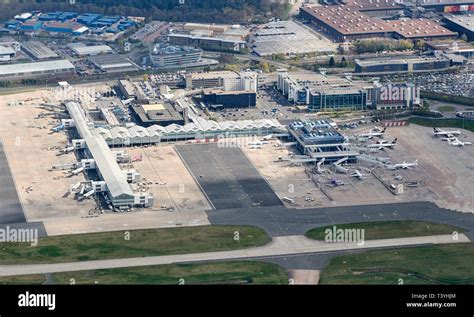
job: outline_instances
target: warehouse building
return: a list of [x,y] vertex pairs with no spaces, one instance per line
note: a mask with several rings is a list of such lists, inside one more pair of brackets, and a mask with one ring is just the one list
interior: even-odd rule
[[345,137],[337,131],[331,123],[328,120],[323,119],[313,121],[309,120],[303,121],[296,121],[289,124],[288,129],[291,139],[295,141],[298,149],[304,154],[314,159],[321,160],[324,158],[326,164],[335,162],[342,158],[348,157],[347,162],[351,163],[356,162],[358,153],[349,149]]
[[256,96],[256,92],[248,91],[230,91],[216,90],[210,89],[212,90],[204,90],[203,99],[204,102],[210,105],[210,107],[217,110],[225,108],[246,108],[255,107],[257,98]]
[[106,55],[101,55],[89,58],[90,61],[99,69],[104,72],[109,73],[126,72],[135,71],[139,70],[139,67],[128,59],[119,55],[113,54]]
[[74,43],[71,43],[66,46],[77,56],[90,56],[104,54],[112,53],[113,52],[112,48],[107,45],[86,45],[85,43],[78,42]]
[[9,61],[16,56],[16,51],[12,48],[8,46],[0,46],[0,62],[5,62]]
[[300,11],[301,17],[310,21],[330,37],[339,42],[345,42],[363,38],[384,37],[390,37],[400,39],[420,40],[443,39],[455,38],[457,34],[447,29],[434,21],[426,19],[411,19],[405,18],[398,20],[386,20],[376,17],[372,17],[360,11],[353,6],[339,5],[337,6],[328,6],[302,7]]
[[[444,22],[447,27],[448,28],[456,32],[461,35],[465,34],[470,41],[474,41],[474,14],[459,14],[457,15],[445,15],[443,19]],[[474,4],[473,6],[473,12],[474,10]]]
[[47,76],[57,76],[57,77],[61,76],[70,75],[74,73],[75,69],[74,65],[67,60],[56,60],[52,61],[48,61],[28,63],[15,64],[5,65],[0,65],[0,79],[14,79],[35,78]]
[[48,59],[57,58],[58,56],[57,54],[41,42],[37,41],[28,41],[22,43],[21,46],[22,51],[27,55],[36,60]]
[[113,206],[120,209],[125,208],[131,208],[136,206],[147,207],[153,205],[153,196],[148,193],[135,193],[127,180],[126,174],[121,169],[108,145],[103,138],[93,135],[89,127],[89,123],[80,105],[74,102],[68,102],[66,107],[80,136],[84,142],[86,149],[86,154],[88,158],[94,160],[96,170],[101,180],[105,182],[105,191],[109,197]]
[[159,103],[141,104],[132,104],[131,109],[136,120],[141,126],[148,127],[154,125],[167,126],[173,124],[184,125],[184,118],[179,112],[175,110],[171,104],[164,102]]
[[438,56],[409,56],[387,57],[383,57],[367,59],[355,59],[355,73],[358,75],[390,74],[401,73],[410,73],[438,71],[446,70],[451,67],[451,60],[443,55]]

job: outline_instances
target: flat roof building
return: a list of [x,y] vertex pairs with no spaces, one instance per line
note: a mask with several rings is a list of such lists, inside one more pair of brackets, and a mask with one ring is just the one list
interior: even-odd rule
[[211,90],[204,90],[203,100],[211,106],[219,106],[222,108],[247,108],[256,106],[256,92],[248,91],[228,91],[209,89]]
[[314,120],[296,121],[289,124],[288,129],[291,137],[296,143],[297,148],[304,154],[314,159],[320,160],[324,158],[326,163],[332,163],[342,158],[347,157],[349,162],[355,162],[358,155],[358,153],[348,149],[345,137],[336,130],[328,119],[321,119],[319,120]]
[[24,63],[5,65],[0,65],[0,79],[13,79],[32,78],[46,76],[56,76],[70,74],[74,73],[75,69],[74,65],[70,61],[66,60],[55,60],[53,61],[48,61],[28,63]]
[[119,55],[113,54],[108,54],[104,55],[95,56],[88,59],[98,68],[103,71],[107,73],[126,72],[139,70],[139,67],[128,59]]
[[451,67],[451,61],[447,57],[440,55],[442,56],[410,56],[388,57],[383,57],[367,59],[355,59],[355,72],[357,75],[368,74],[368,75],[381,74],[410,73],[424,72],[439,71],[447,69]]
[[165,126],[173,124],[184,125],[184,118],[179,112],[175,110],[171,104],[167,103],[152,103],[148,104],[132,104],[131,109],[137,120],[141,126],[149,127],[156,124],[161,126]]
[[95,55],[112,53],[113,52],[112,48],[107,45],[87,45],[84,43],[79,42],[75,43],[71,43],[66,46],[73,51],[75,55],[80,56],[91,56]]
[[39,41],[29,41],[21,43],[21,49],[29,56],[36,60],[47,59],[57,58],[58,56],[57,54],[41,42]]
[[360,11],[353,6],[339,5],[337,6],[329,6],[301,7],[300,14],[302,17],[311,21],[315,24],[324,32],[337,41],[342,42],[363,38],[380,37],[389,37],[415,40],[418,39],[440,39],[453,38],[458,35],[435,22],[427,19],[416,19],[384,20],[380,18],[370,16]]
[[463,40],[452,41],[447,41],[429,41],[425,43],[426,46],[433,50],[437,51],[441,51],[448,54],[455,54],[463,56],[469,59],[474,59],[474,44],[462,41]]
[[[457,15],[445,15],[443,19],[444,22],[448,28],[460,34],[461,35],[465,34],[470,41],[474,41],[474,14],[459,14]],[[474,4],[473,7],[474,9]]]
[[202,51],[203,50],[188,46],[176,46],[164,44],[155,44],[150,55],[150,60],[152,65],[159,68],[183,68],[189,66],[195,66],[201,61]]
[[11,59],[15,57],[16,53],[16,52],[13,48],[6,46],[0,46],[0,62],[10,61]]

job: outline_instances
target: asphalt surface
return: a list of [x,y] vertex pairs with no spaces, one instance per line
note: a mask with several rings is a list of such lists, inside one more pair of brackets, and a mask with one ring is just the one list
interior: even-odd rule
[[313,228],[336,224],[359,222],[395,220],[415,220],[428,221],[447,224],[467,229],[466,236],[474,241],[474,213],[464,213],[442,208],[431,202],[413,202],[411,203],[401,203],[321,208],[301,209],[289,209],[283,206],[275,207],[247,208],[207,211],[209,220],[213,224],[253,225],[262,228],[272,237],[294,235],[301,235]]
[[214,143],[206,144],[180,145],[176,146],[177,151],[196,180],[205,193],[215,209],[226,209],[243,208],[245,209],[257,206],[263,207],[276,206],[283,207],[282,203],[270,186],[244,154],[239,147],[220,147]]
[[12,175],[10,171],[6,155],[3,146],[2,142],[0,140],[0,224],[16,223],[27,222],[19,198]]

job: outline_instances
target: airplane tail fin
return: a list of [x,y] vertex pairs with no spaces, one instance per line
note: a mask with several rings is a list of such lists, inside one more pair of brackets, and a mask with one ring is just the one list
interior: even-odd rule
[[395,138],[392,143],[395,144],[396,144],[396,143],[398,139],[399,138]]
[[386,133],[385,132],[387,128],[388,127],[384,127],[384,130],[383,128],[382,133]]

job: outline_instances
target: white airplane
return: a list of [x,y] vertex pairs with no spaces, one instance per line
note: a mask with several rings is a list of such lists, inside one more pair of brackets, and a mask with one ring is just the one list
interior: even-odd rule
[[458,140],[460,139],[454,138],[454,140],[450,140],[447,142],[451,145],[455,146],[459,146],[472,145],[472,142],[465,142]]
[[253,146],[262,146],[263,144],[267,144],[270,142],[264,141],[251,141],[253,142],[249,142],[248,145]]
[[356,177],[361,180],[362,179],[367,178],[368,174],[363,174],[359,171],[357,169],[353,171],[350,176],[352,177]]
[[59,150],[59,153],[56,155],[59,156],[65,154],[67,154],[75,150],[74,146],[68,146],[64,148]]
[[405,162],[405,161],[402,163],[391,165],[390,165],[387,167],[391,170],[402,169],[407,169],[411,167],[419,165],[418,164],[418,160],[413,161],[415,162],[409,163]]
[[397,138],[396,138],[391,142],[389,142],[385,140],[380,141],[374,144],[371,144],[366,147],[368,148],[375,148],[379,150],[386,149],[384,148],[389,148],[393,149],[397,141]]
[[248,147],[251,149],[262,149],[262,145],[260,144],[253,144]]
[[457,135],[459,135],[462,133],[458,130],[453,130],[447,131],[437,128],[433,128],[433,135],[436,137],[440,136],[444,136],[450,138]]
[[325,159],[326,158],[322,158],[319,162],[318,161],[316,166],[317,168],[317,173],[321,174],[322,173],[326,170],[322,168],[321,169],[321,165],[324,163]]
[[273,136],[271,133],[270,135],[264,136],[262,139],[262,140],[267,141],[271,140],[272,138],[273,140]]
[[85,170],[85,168],[81,166],[81,167],[78,168],[72,171],[71,172],[69,175],[70,176],[78,175],[80,173]]
[[375,128],[371,129],[368,133],[363,133],[355,136],[358,136],[356,137],[366,138],[370,139],[374,137],[381,137],[385,134],[386,128],[386,127],[382,130],[378,129],[380,128]]

